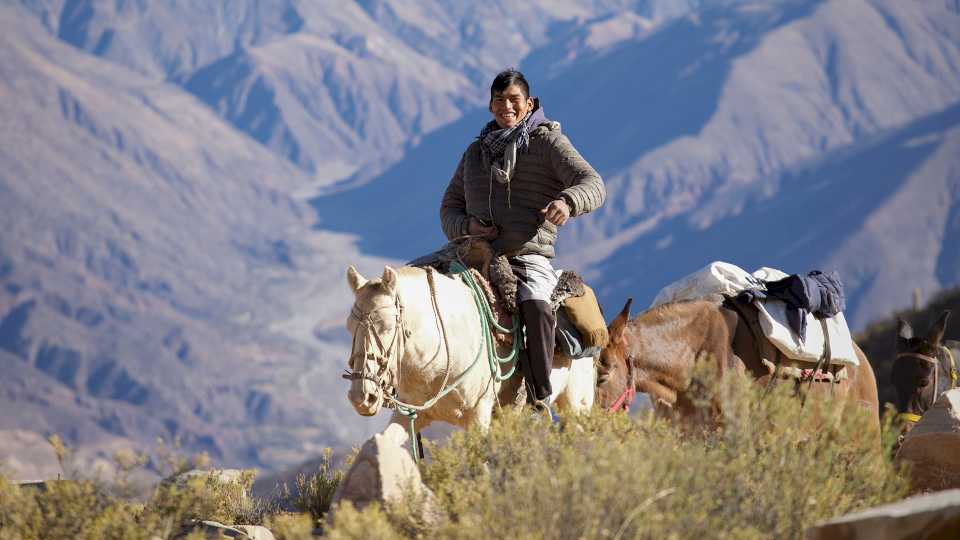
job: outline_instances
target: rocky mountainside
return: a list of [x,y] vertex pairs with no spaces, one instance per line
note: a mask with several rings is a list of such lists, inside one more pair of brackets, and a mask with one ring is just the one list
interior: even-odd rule
[[0,6],[0,344],[2,437],[35,445],[46,433],[57,432],[92,461],[132,442],[146,449],[159,437],[180,440],[186,451],[207,451],[220,464],[278,469],[305,460],[324,446],[350,446],[383,424],[356,416],[344,398],[346,386],[338,376],[349,347],[342,325],[351,300],[342,275],[349,262],[374,275],[385,261],[410,259],[440,245],[438,200],[461,153],[487,119],[486,86],[492,73],[513,64],[527,72],[546,109],[606,179],[610,201],[601,211],[574,221],[562,234],[560,265],[580,270],[592,280],[609,312],[618,309],[627,295],[645,303],[665,284],[716,259],[799,272],[815,268],[839,270],[848,286],[848,319],[856,326],[908,303],[915,286],[928,293],[960,282],[960,148],[960,10],[953,0],[786,0],[775,2],[725,0],[457,1],[173,1],[20,0]]
[[[276,0],[256,2],[185,0],[172,3],[146,3],[123,0],[107,3],[90,0],[21,0],[53,34],[75,47],[158,80],[167,80],[194,94],[237,128],[312,175],[318,186],[362,170],[365,177],[398,159],[425,134],[460,117],[464,111],[483,104],[482,85],[492,72],[517,63],[533,49],[548,42],[552,29],[568,21],[588,19],[622,10],[633,2],[618,0],[516,2],[505,0],[486,2],[371,0],[357,2]],[[689,8],[693,1],[652,0],[634,3],[648,18],[660,20]]]
[[[367,430],[367,424],[337,421],[349,412],[337,374],[347,353],[341,339],[318,341],[312,337],[313,325],[341,326],[349,298],[342,272],[349,262],[364,261],[347,238],[311,230],[311,210],[289,194],[309,179],[296,167],[230,126],[196,99],[176,87],[139,76],[59,42],[15,8],[3,7],[0,64],[0,162],[4,164],[0,179],[0,359],[4,373],[0,395],[4,428],[60,433],[74,446],[104,448],[129,438],[149,447],[157,437],[180,440],[186,451],[207,451],[216,461],[269,464],[298,461],[306,450],[350,442]],[[291,305],[309,303],[309,321],[297,321]]]
[[[950,2],[845,1],[841,2],[802,1],[709,6],[649,31],[621,16],[618,23],[628,36],[565,61],[558,45],[529,55],[529,68],[545,108],[607,180],[608,202],[600,211],[577,220],[562,234],[559,263],[583,271],[595,282],[608,310],[618,309],[627,295],[647,303],[662,286],[714,260],[725,260],[750,268],[767,265],[798,273],[817,268],[840,270],[849,290],[848,319],[857,327],[908,302],[914,286],[931,292],[960,281],[955,263],[960,245],[948,240],[956,235],[958,200],[956,106],[960,101],[960,15]],[[358,233],[366,250],[408,259],[441,243],[437,214],[438,201],[459,157],[487,115],[479,109],[428,137],[409,156],[363,188],[314,200],[323,227]],[[380,219],[357,223],[356,207],[383,215]],[[579,28],[573,35],[589,35],[596,21]],[[390,212],[377,212],[378,201],[390,201]]]

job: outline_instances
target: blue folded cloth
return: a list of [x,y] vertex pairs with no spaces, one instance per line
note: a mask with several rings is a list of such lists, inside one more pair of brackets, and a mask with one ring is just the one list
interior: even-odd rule
[[836,270],[828,274],[815,270],[804,276],[794,274],[780,280],[764,282],[765,289],[757,288],[742,291],[737,297],[737,301],[743,303],[751,303],[755,300],[774,299],[784,301],[787,306],[786,313],[789,325],[802,341],[805,336],[807,313],[811,313],[819,319],[829,318],[846,309],[843,285]]

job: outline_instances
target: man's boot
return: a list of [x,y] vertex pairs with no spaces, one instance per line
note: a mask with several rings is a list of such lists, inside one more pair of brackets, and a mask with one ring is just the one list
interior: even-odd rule
[[541,300],[527,300],[520,303],[521,317],[526,329],[527,362],[522,364],[528,397],[532,401],[538,401],[547,402],[552,393],[552,389],[549,376],[552,369],[552,364],[555,342],[555,316],[549,303]]

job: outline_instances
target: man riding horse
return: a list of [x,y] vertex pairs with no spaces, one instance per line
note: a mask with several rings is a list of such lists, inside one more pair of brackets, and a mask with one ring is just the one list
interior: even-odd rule
[[535,407],[544,408],[552,392],[549,376],[552,367],[556,320],[549,300],[558,279],[550,260],[555,254],[554,245],[559,228],[570,218],[595,210],[605,202],[605,188],[601,178],[561,131],[559,123],[547,119],[538,99],[531,98],[527,81],[519,71],[509,69],[497,75],[490,88],[489,110],[493,116],[465,151],[443,197],[440,212],[442,230],[449,240],[470,236],[488,240],[497,254],[506,255],[518,282],[518,306],[526,331],[527,360],[522,363],[528,398]]

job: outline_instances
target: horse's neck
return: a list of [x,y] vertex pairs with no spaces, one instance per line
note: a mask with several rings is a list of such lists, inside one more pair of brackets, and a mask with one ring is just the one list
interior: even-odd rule
[[[404,328],[408,331],[401,368],[401,385],[405,379],[412,385],[428,383],[449,370],[453,378],[463,371],[475,357],[476,350],[481,339],[477,309],[470,291],[459,279],[452,279],[437,273],[432,276],[433,288],[424,270],[417,269],[405,271],[400,282],[399,294],[404,311]],[[470,350],[474,354],[463,354]]]
[[[629,354],[639,360],[638,367],[651,367],[661,371],[678,373],[691,371],[698,356],[703,352],[719,355],[718,361],[724,361],[733,335],[722,335],[718,332],[723,324],[719,308],[706,302],[682,302],[682,303],[662,305],[647,311],[634,319],[628,327]],[[722,334],[730,334],[729,329]],[[726,342],[720,342],[721,336]]]
[[[685,367],[678,365],[687,363],[687,355],[677,354],[678,350],[694,350],[695,346],[703,342],[703,337],[695,334],[698,327],[687,323],[685,310],[674,307],[661,306],[645,312],[630,322],[627,328],[629,348],[628,354],[642,361],[642,365],[658,366],[662,369]],[[665,313],[666,308],[671,312]]]

